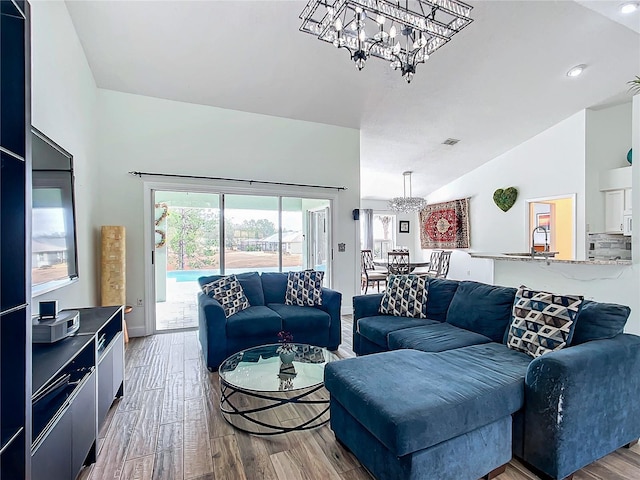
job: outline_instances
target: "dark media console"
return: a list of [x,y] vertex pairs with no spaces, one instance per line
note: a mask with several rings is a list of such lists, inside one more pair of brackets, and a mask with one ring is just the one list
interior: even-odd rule
[[80,316],[80,325],[76,335],[52,344],[32,344],[32,366],[33,370],[31,470],[33,480],[64,479],[74,479],[83,466],[96,460],[96,442],[98,430],[115,398],[122,397],[124,389],[124,368],[123,307],[99,307],[78,309]]

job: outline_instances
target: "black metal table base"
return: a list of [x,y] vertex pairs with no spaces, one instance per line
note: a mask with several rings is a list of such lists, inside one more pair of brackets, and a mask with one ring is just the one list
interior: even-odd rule
[[[319,385],[305,389],[290,391],[262,392],[240,389],[220,379],[221,393],[220,406],[224,419],[236,428],[249,434],[265,436],[312,429],[326,424],[329,420],[329,402],[328,393],[313,396],[324,390],[324,385]],[[279,409],[284,410],[289,404],[301,414],[299,418],[288,420],[288,424],[299,419],[299,423],[285,426],[269,423],[268,418],[277,418],[276,411]]]

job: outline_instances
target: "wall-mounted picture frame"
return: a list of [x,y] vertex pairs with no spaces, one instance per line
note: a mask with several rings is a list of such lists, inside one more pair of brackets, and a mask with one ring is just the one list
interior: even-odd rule
[[542,227],[547,229],[548,231],[550,228],[550,214],[548,213],[540,213],[536,214],[536,219],[537,227]]
[[399,223],[399,233],[410,233],[410,221],[406,221],[400,220]]

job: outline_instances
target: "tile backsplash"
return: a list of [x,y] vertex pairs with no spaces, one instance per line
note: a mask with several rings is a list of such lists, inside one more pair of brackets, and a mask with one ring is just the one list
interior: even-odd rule
[[588,235],[587,245],[588,249],[588,259],[610,260],[614,259],[631,260],[631,237],[619,235],[602,233],[593,233]]

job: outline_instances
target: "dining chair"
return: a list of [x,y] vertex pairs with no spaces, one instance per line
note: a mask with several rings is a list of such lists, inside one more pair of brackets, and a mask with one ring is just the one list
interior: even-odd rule
[[373,254],[371,250],[361,250],[361,287],[366,295],[369,285],[373,286],[375,284],[377,287],[378,292],[380,292],[380,282],[386,282],[387,272],[382,270],[377,270],[373,260]]
[[438,269],[437,278],[446,278],[448,274],[450,264],[450,260],[452,251],[444,251],[441,256]]
[[439,272],[441,260],[443,254],[443,250],[433,250],[431,254],[430,259],[429,266],[426,273],[427,276],[437,277]]
[[389,274],[410,274],[410,269],[409,252],[401,251],[403,252],[388,252],[388,259],[387,266]]

